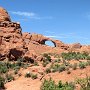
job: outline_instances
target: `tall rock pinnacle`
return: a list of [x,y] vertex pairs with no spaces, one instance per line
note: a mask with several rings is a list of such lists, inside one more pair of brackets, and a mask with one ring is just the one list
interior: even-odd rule
[[7,21],[11,22],[9,21],[11,21],[10,17],[8,13],[4,8],[0,7],[0,22]]

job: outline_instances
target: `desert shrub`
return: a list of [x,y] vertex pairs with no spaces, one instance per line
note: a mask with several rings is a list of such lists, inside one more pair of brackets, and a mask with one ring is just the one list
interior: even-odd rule
[[86,66],[84,62],[80,62],[79,64],[79,68],[82,69],[84,69]]
[[47,61],[51,62],[51,58],[49,54],[45,53],[43,55],[44,59],[43,60],[44,62]]
[[56,86],[54,81],[50,78],[49,80],[46,80],[46,78],[42,84],[40,89],[43,90],[56,90]]
[[8,70],[6,63],[2,62],[0,62],[0,73],[6,73]]
[[27,72],[25,75],[26,78],[30,78],[31,77],[33,79],[37,79],[37,74],[32,74],[34,73]]
[[69,52],[67,53],[62,53],[61,56],[64,60],[71,60],[75,58],[76,57],[76,53],[74,52]]
[[[18,58],[16,64],[15,62],[14,67],[25,68],[25,69],[31,64],[28,62],[26,62],[24,58]],[[33,61],[33,63],[34,63],[34,62]]]
[[51,73],[51,69],[49,68],[48,68],[44,71],[48,74],[49,73]]
[[5,88],[4,84],[5,80],[4,78],[0,76],[0,89],[4,89]]
[[26,64],[25,64],[19,60],[18,61],[11,63],[13,62],[4,62],[0,61],[0,73],[7,73],[10,69],[13,70],[19,70],[19,69],[24,67]]
[[43,57],[42,63],[43,67],[46,67],[48,63],[52,62],[51,61],[51,58],[49,54],[45,53],[44,52]]
[[90,60],[90,56],[86,56],[88,57],[85,59]]
[[75,70],[77,69],[77,63],[75,63],[72,65],[72,69]]
[[30,78],[31,76],[30,72],[27,72],[25,75],[26,78]]
[[56,83],[55,85],[55,83],[51,78],[48,80],[45,79],[43,83],[42,84],[40,89],[43,90],[74,90],[75,86],[74,83],[70,83],[66,82],[67,83],[62,83],[60,80],[57,85]]
[[37,66],[39,66],[38,62],[34,61],[34,65]]
[[33,79],[37,79],[37,74],[31,74],[31,78]]
[[87,60],[88,65],[90,65],[90,60]]
[[89,66],[88,62],[84,62],[85,64],[85,66]]
[[66,68],[65,65],[61,64],[63,65],[55,64],[51,67],[51,71],[54,72],[60,71],[59,72],[65,71]]
[[51,68],[53,73],[54,72],[55,72],[59,70],[60,65],[58,64],[54,64],[54,66],[53,64]]
[[88,53],[86,52],[81,53],[79,52],[70,52],[66,53],[62,53],[61,56],[64,60],[71,60],[75,59],[76,60],[85,59],[90,60],[90,57]]
[[20,66],[15,65],[17,66],[13,67],[13,70],[19,70],[20,68]]
[[58,89],[61,90],[75,90],[75,83],[74,82],[70,82],[68,83],[67,81],[65,84],[64,82],[62,89]]
[[24,59],[22,58],[18,58],[16,64],[16,66],[23,67],[24,67]]
[[55,53],[54,52],[54,56],[53,54],[54,58],[60,58],[60,55]]
[[8,69],[12,68],[12,64],[8,61],[3,63],[5,64],[5,65]]
[[45,67],[46,67],[49,62],[45,61],[47,62],[42,62],[42,66]]
[[10,74],[6,74],[6,82],[10,82],[10,81],[14,80],[14,77]]
[[56,59],[54,62],[60,63],[61,59]]
[[65,71],[66,67],[65,69],[65,65],[60,65],[59,70],[59,72]]
[[81,80],[81,78],[76,80],[76,83],[80,85],[81,89],[82,90],[90,90],[90,77],[87,76],[86,78],[82,78]]
[[0,67],[0,73],[6,73],[8,70],[9,69],[5,66],[1,66],[3,67]]
[[19,59],[16,63],[16,66],[22,66],[22,63]]
[[[10,74],[10,72],[14,72],[14,74],[18,74],[18,71],[20,68],[23,68],[26,65],[26,63],[24,64],[24,62],[22,61],[22,59],[19,58],[18,61],[15,61],[16,62],[4,61],[2,62],[2,61],[0,61],[0,76],[4,76],[4,81],[2,80],[2,77],[0,77],[0,90],[1,90],[1,87],[4,87],[4,82],[6,83],[11,81],[14,80],[14,78],[13,75]],[[9,72],[9,71],[11,71]]]

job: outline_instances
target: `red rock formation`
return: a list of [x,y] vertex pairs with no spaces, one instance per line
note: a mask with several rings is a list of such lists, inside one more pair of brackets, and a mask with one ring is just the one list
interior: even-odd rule
[[[6,10],[0,7],[0,60],[5,60],[3,59],[9,58],[11,61],[12,59],[15,60],[18,58],[22,57],[26,59],[27,60],[40,60],[40,57],[42,60],[42,57],[38,56],[39,55],[46,52],[49,53],[47,52],[59,53],[64,51],[67,50],[67,51],[71,49],[69,48],[74,48],[74,50],[79,49],[81,49],[82,45],[78,43],[78,44],[69,45],[65,44],[62,42],[61,41],[52,39],[44,36],[40,34],[23,33],[22,34],[22,30],[20,24],[21,23],[16,22],[12,22],[9,15],[8,14]],[[46,40],[47,41],[51,41],[54,45],[56,47],[52,47],[45,45]]]
[[0,8],[0,22],[5,21],[11,21],[10,16],[9,16],[7,11],[1,7]]

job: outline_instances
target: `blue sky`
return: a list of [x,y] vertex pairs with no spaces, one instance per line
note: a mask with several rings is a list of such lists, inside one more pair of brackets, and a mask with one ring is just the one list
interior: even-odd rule
[[73,43],[80,42],[82,44],[90,44],[90,10],[90,0],[0,0],[0,6],[4,7],[9,13],[11,17],[12,21],[16,21],[21,23],[21,25],[23,32],[27,32],[36,33],[42,34],[48,37],[55,38],[53,39],[58,39],[64,42],[65,43]]

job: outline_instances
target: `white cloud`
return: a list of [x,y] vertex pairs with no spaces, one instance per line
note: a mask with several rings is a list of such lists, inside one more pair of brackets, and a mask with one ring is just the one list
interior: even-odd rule
[[9,11],[10,13],[15,15],[24,16],[31,19],[37,19],[38,20],[43,19],[52,19],[54,17],[50,16],[40,16],[33,12],[27,12],[15,11]]
[[32,17],[36,15],[35,13],[31,12],[23,12],[19,11],[15,12],[16,11],[11,11],[12,14],[14,14],[22,16]]

